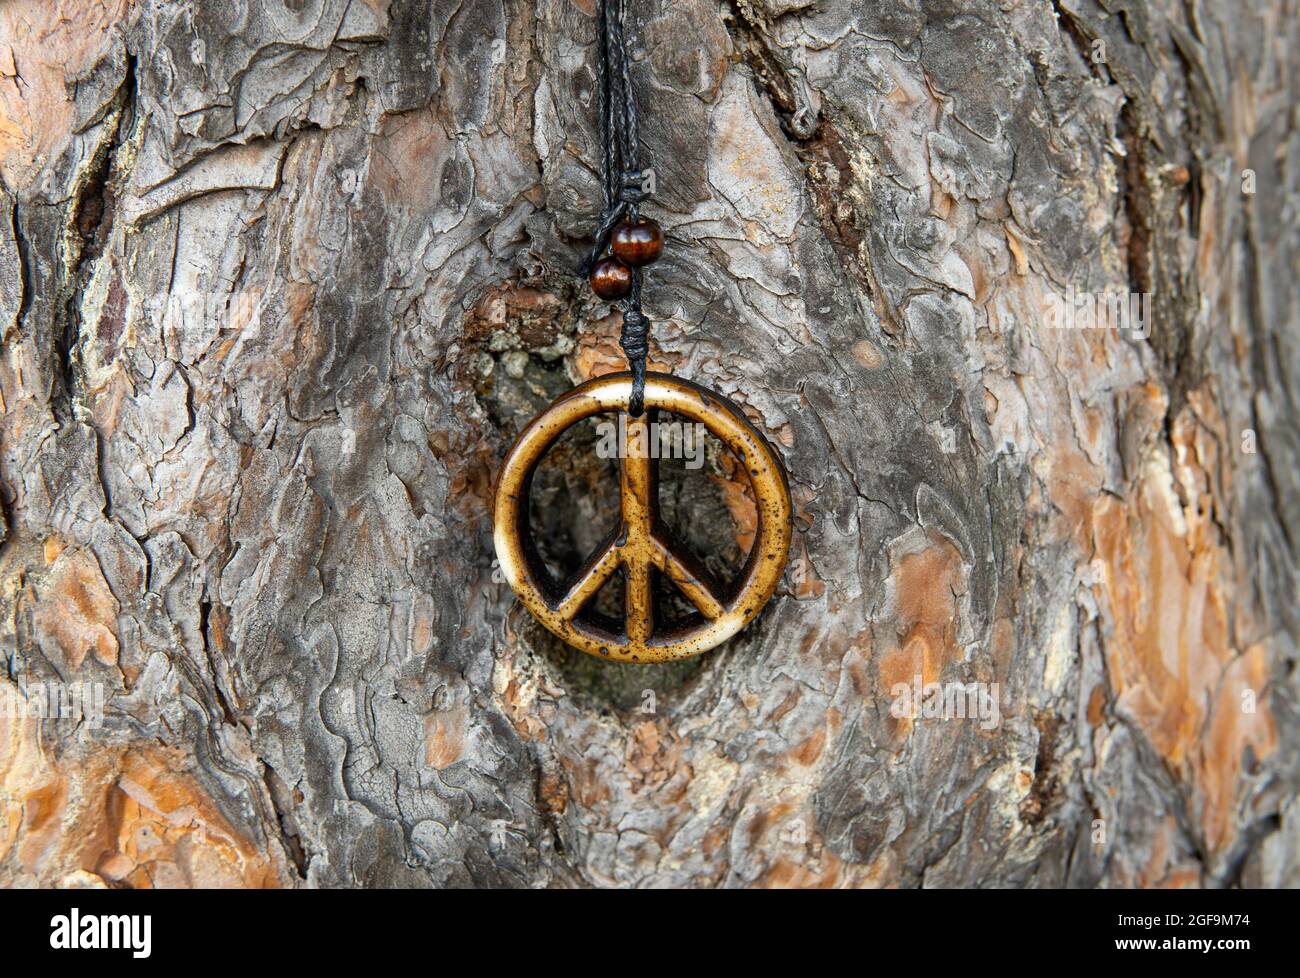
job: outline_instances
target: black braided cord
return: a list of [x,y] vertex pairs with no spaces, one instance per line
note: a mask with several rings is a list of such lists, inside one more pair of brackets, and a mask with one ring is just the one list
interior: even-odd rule
[[[638,120],[635,99],[631,84],[624,26],[626,0],[597,0],[597,102],[603,149],[604,178],[603,193],[604,207],[592,249],[579,270],[585,278],[605,253],[613,229],[624,219],[635,221],[639,215],[639,205],[649,196],[643,191],[644,175],[639,166]],[[634,378],[629,410],[632,416],[640,416],[643,410],[649,321],[641,309],[642,274],[640,268],[632,268],[632,287],[623,303],[623,319],[620,342]]]

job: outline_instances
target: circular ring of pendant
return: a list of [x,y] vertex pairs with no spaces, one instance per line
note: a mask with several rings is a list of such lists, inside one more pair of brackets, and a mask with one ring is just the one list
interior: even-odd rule
[[[524,428],[503,463],[496,494],[494,543],[499,564],[515,594],[540,623],[568,644],[601,658],[644,663],[684,659],[712,649],[741,631],[760,613],[782,578],[791,539],[791,502],[783,466],[774,450],[734,404],[713,391],[669,375],[650,372],[645,378],[645,412],[638,418],[626,417],[627,436],[620,478],[621,520],[584,566],[566,582],[556,582],[537,553],[529,528],[529,492],[534,470],[556,440],[573,425],[596,414],[628,411],[633,381],[629,373],[610,374],[587,382],[558,398]],[[648,448],[657,411],[667,411],[683,420],[700,422],[734,454],[751,484],[757,515],[757,533],[738,581],[725,588],[714,582],[697,560],[669,535],[658,514],[656,462]],[[696,609],[684,623],[657,628],[652,571],[657,571]],[[624,619],[621,625],[583,608],[621,567],[624,579]]]

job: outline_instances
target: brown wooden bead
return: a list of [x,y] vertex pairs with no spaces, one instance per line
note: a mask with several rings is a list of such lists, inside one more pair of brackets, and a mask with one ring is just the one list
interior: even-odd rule
[[596,295],[602,299],[613,300],[625,297],[630,291],[632,284],[632,270],[627,264],[615,257],[607,257],[602,259],[593,267],[589,277],[591,286]]
[[663,234],[657,222],[643,218],[635,222],[624,221],[615,228],[610,239],[610,246],[613,254],[627,264],[633,266],[643,266],[653,263],[660,257],[663,247]]

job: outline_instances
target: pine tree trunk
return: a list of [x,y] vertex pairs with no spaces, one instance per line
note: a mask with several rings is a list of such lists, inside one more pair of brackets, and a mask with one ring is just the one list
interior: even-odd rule
[[[788,580],[755,625],[720,650],[672,667],[608,665],[562,648],[532,623],[493,568],[491,494],[497,467],[520,424],[572,383],[621,367],[617,319],[574,275],[601,207],[594,97],[594,0],[240,0],[0,0],[0,456],[5,714],[0,720],[0,881],[6,885],[557,886],[1300,885],[1297,556],[1300,521],[1297,312],[1297,10],[1294,0],[870,0],[628,0],[644,149],[669,247],[646,279],[654,364],[728,394],[783,453],[798,516]],[[713,456],[670,494],[693,549],[733,557],[747,540],[745,494],[722,458]],[[578,449],[556,460],[537,528],[556,550],[579,551],[610,490],[604,465]],[[101,689],[103,721],[32,717],[41,688]],[[1093,297],[1134,304],[1121,330],[1078,321]],[[933,715],[934,693],[971,690],[974,716]]]

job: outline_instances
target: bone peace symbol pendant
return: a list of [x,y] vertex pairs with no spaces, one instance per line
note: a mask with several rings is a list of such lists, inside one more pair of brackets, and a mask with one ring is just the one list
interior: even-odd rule
[[[653,371],[646,376],[643,415],[627,419],[627,450],[621,462],[621,521],[587,561],[567,582],[557,582],[543,564],[529,533],[529,492],[534,469],[558,438],[574,424],[599,413],[627,411],[632,389],[630,373],[607,375],[587,382],[561,396],[525,427],[504,461],[496,494],[494,540],[498,561],[512,589],[535,618],[564,642],[598,657],[631,662],[660,662],[690,657],[713,648],[738,633],[755,618],[772,595],[783,574],[791,538],[791,502],[784,471],[775,451],[734,405],[720,395],[687,381]],[[757,514],[758,531],[738,580],[727,586],[714,582],[695,558],[674,540],[658,516],[656,461],[649,454],[648,419],[658,410],[704,425],[740,462],[752,488]],[[684,623],[657,628],[652,572],[656,570],[697,609]],[[621,567],[625,580],[623,627],[583,608]]]

